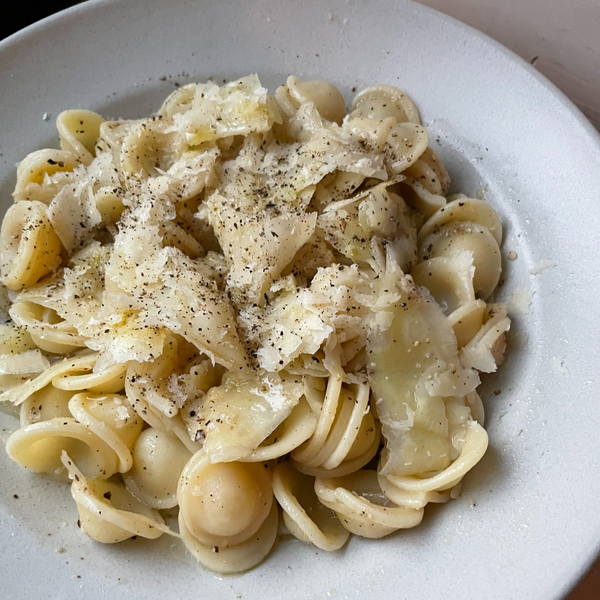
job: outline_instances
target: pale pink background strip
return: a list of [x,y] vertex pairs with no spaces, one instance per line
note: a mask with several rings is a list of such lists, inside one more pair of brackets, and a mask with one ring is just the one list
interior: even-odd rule
[[[600,129],[600,0],[418,0],[419,2],[452,16],[480,30],[508,47],[528,61],[534,63],[535,67],[570,97],[596,126]],[[600,598],[600,587],[595,598]]]

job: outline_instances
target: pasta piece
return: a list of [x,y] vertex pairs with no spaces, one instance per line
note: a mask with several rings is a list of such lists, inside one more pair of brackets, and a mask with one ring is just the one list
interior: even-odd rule
[[46,205],[36,201],[24,201],[11,206],[5,215],[0,232],[0,268],[3,284],[11,290],[17,290],[33,285],[41,278],[56,269],[61,264],[61,243],[48,218]]
[[78,524],[84,533],[96,541],[103,543],[116,543],[135,536],[139,536],[149,539],[156,539],[164,533],[179,537],[166,526],[158,511],[148,507],[130,494],[121,483],[88,478],[81,473],[67,453],[63,451],[61,459],[72,480],[71,493],[77,505],[79,513]]
[[142,422],[123,401],[122,397],[115,395],[94,397],[88,394],[73,395],[48,385],[33,393],[23,405],[21,415],[22,427],[11,435],[7,441],[7,453],[16,462],[36,472],[61,474],[61,453],[64,449],[77,459],[83,470],[91,476],[106,479],[117,471],[127,472],[133,464],[131,453],[135,440],[141,431]]
[[133,450],[133,467],[124,475],[124,481],[127,488],[134,496],[149,506],[156,509],[164,509],[171,508],[177,505],[177,486],[182,471],[191,456],[190,452],[177,437],[170,433],[166,433],[151,427],[143,431],[136,441]]
[[252,452],[246,456],[238,459],[242,462],[262,462],[276,459],[290,453],[310,438],[314,432],[317,422],[317,416],[313,411],[305,398],[301,398],[299,402],[288,417]]
[[77,459],[83,471],[91,477],[107,478],[117,472],[119,467],[119,458],[112,448],[84,425],[78,422],[74,418],[64,416],[34,423],[19,429],[10,435],[6,443],[6,451],[9,457],[20,465],[37,473],[55,474],[60,477],[63,473],[61,458],[61,452],[66,451]]
[[20,405],[32,395],[50,384],[54,378],[59,378],[68,373],[78,373],[89,371],[93,369],[97,359],[97,354],[88,351],[84,351],[74,356],[64,359],[56,363],[33,379],[26,382],[17,390],[13,390],[6,392],[0,396],[1,400],[10,402],[16,406]]
[[42,350],[56,354],[71,354],[85,346],[85,337],[78,335],[76,328],[57,314],[55,310],[33,301],[23,299],[14,303],[10,310],[10,316],[15,323],[27,331],[37,346]]
[[381,538],[399,529],[412,528],[421,522],[424,512],[422,508],[408,508],[404,506],[396,506],[383,494],[378,484],[377,473],[372,470],[362,470],[352,474],[338,478],[317,478],[315,482],[315,491],[320,501],[326,506],[335,511],[343,526],[356,535],[369,538]]
[[[487,299],[497,285],[501,274],[501,258],[498,239],[501,239],[501,227],[496,213],[481,201],[466,199],[457,199],[433,214],[419,231],[419,256],[423,262],[431,258],[445,256],[452,256],[465,251],[472,252],[475,271],[473,283],[476,293],[483,300]],[[467,221],[468,218],[479,219],[479,221]]]
[[424,508],[429,503],[444,503],[450,501],[450,491],[439,492],[431,491],[409,491],[395,486],[392,482],[391,478],[382,476],[378,473],[377,478],[379,486],[385,497],[398,506],[414,509]]
[[443,196],[447,194],[450,181],[450,178],[444,166],[437,153],[429,146],[416,162],[407,168],[404,174],[416,181],[425,189],[432,194]]
[[486,203],[481,200],[470,198],[460,198],[450,202],[444,207],[431,216],[419,231],[419,243],[436,230],[438,230],[447,224],[454,222],[472,222],[485,226],[500,246],[502,239],[502,226],[496,211]]
[[404,476],[391,474],[387,476],[391,483],[401,489],[411,492],[422,492],[443,491],[451,488],[458,484],[467,472],[473,468],[482,457],[488,446],[488,437],[486,431],[477,423],[473,422],[468,424],[463,433],[462,446],[459,457],[445,469],[435,475],[428,477]]
[[69,151],[49,149],[34,151],[21,161],[17,169],[17,182],[13,194],[15,201],[40,201],[47,205],[63,187],[74,180],[74,171],[79,165],[75,157]]
[[29,396],[20,406],[20,422],[21,428],[31,424],[43,421],[48,421],[54,418],[68,417],[72,416],[69,409],[68,404],[72,396],[70,392],[58,389],[51,385],[47,385]]
[[286,85],[288,96],[287,102],[294,102],[294,113],[301,104],[309,102],[313,104],[323,118],[329,121],[335,122],[340,126],[345,113],[345,105],[344,100],[340,92],[331,83],[324,81],[309,81],[303,82],[298,78],[290,75],[286,81]]
[[86,165],[90,164],[94,158],[96,142],[99,136],[100,126],[104,121],[102,117],[96,113],[86,110],[67,110],[59,114],[56,123],[59,135],[61,148],[65,151],[70,152],[80,162]]
[[266,519],[252,537],[236,545],[230,546],[206,545],[201,543],[191,534],[183,520],[181,511],[179,515],[179,525],[182,539],[190,553],[202,564],[213,572],[225,574],[238,573],[249,570],[262,562],[267,556],[273,547],[277,537],[279,523],[277,503],[273,503]]
[[466,367],[475,368],[483,372],[495,372],[498,366],[503,362],[506,345],[505,334],[510,328],[510,320],[507,316],[506,306],[502,304],[492,304],[487,307],[483,320],[483,325],[474,337],[462,349],[460,353],[461,363]]
[[122,473],[129,471],[133,465],[132,451],[136,440],[141,432],[143,423],[127,403],[125,397],[117,394],[95,395],[87,393],[81,393],[73,396],[69,402],[69,410],[78,422],[86,426],[112,448],[117,455],[119,460],[118,470]]
[[180,507],[179,522],[182,539],[190,551],[199,561],[215,571],[225,573],[244,571],[261,562],[273,546],[277,532],[278,518],[277,507],[273,500],[271,477],[266,464],[252,463],[223,463],[211,464],[209,458],[203,451],[199,451],[190,459],[180,478],[177,495]]
[[356,95],[353,101],[352,106],[351,118],[360,116],[377,120],[382,120],[388,117],[393,117],[397,123],[402,123],[406,122],[413,123],[420,125],[421,123],[418,112],[414,104],[409,97],[396,87],[391,85],[379,84],[380,85],[369,86]]
[[52,380],[52,385],[59,389],[71,391],[80,391],[85,390],[89,392],[98,393],[114,394],[123,391],[125,384],[125,376],[127,369],[127,365],[116,364],[100,372],[87,372],[83,374],[78,374],[74,371],[55,376]]
[[154,177],[167,171],[173,166],[177,159],[187,147],[183,139],[177,134],[173,120],[167,119],[148,122],[144,120],[133,126],[124,137],[121,147],[120,156],[121,167],[128,174],[141,179],[150,177]]
[[0,354],[3,355],[18,354],[26,351],[35,349],[35,345],[26,329],[12,323],[2,323],[0,326]]
[[426,129],[419,125],[410,123],[403,123],[395,126],[388,135],[386,143],[385,156],[385,162],[387,171],[390,176],[400,174],[412,164],[414,164],[427,149],[429,139],[428,134]]
[[273,479],[273,490],[276,498],[283,510],[283,519],[286,526],[294,536],[302,541],[311,543],[324,551],[333,551],[342,547],[347,541],[350,534],[349,530],[343,527],[333,511],[320,503],[315,493],[313,479],[296,471],[288,462],[278,464],[275,469]]
[[435,212],[442,208],[446,205],[446,198],[439,194],[432,193],[423,185],[424,181],[419,181],[407,175],[412,168],[403,171],[405,179],[396,186],[401,196],[409,206],[420,213],[421,219],[425,220],[432,216]]
[[318,437],[316,435],[302,447],[292,453],[295,466],[301,472],[315,476],[323,475],[340,476],[357,470],[370,461],[377,452],[380,442],[379,432],[369,409],[370,388],[364,384],[359,384],[357,392],[343,388],[339,389],[339,397],[332,403],[329,394],[337,388],[328,386],[326,397],[318,424],[328,424],[331,420],[331,414],[326,413],[329,409],[334,417],[326,438],[322,435],[323,429]]

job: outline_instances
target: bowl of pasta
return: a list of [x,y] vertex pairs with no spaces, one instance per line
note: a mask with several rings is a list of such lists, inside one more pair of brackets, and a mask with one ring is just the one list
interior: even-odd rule
[[[435,597],[559,599],[595,556],[600,540],[597,469],[599,325],[593,314],[597,265],[600,138],[578,110],[531,67],[485,36],[443,15],[408,1],[297,3],[101,0],[83,4],[29,28],[1,43],[0,184],[3,220],[0,232],[0,402],[2,425],[0,516],[4,597],[101,597],[182,598],[194,588],[217,598]],[[582,239],[593,252],[578,250]]]

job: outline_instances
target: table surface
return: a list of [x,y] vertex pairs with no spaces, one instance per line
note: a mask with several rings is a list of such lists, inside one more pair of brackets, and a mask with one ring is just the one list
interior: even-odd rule
[[[600,0],[481,0],[416,0],[422,3],[450,15],[476,28],[510,48],[533,65],[574,101],[595,126],[600,130]],[[46,4],[30,4],[26,10],[0,23],[0,40],[42,18],[77,3],[73,0]],[[565,600],[598,600],[600,596],[600,558],[584,578]]]

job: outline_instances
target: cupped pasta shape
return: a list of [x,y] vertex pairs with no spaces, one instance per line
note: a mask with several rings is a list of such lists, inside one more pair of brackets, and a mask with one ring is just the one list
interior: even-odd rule
[[459,456],[446,468],[436,474],[429,477],[386,475],[391,483],[400,489],[412,492],[425,492],[444,491],[453,487],[459,483],[469,470],[473,468],[483,456],[488,446],[488,435],[484,428],[476,422],[470,422],[462,433],[462,445]]
[[308,81],[302,81],[298,78],[294,76],[289,76],[286,82],[287,89],[291,98],[299,105],[309,102],[313,104],[324,119],[341,124],[345,114],[345,105],[343,97],[337,88],[329,82],[320,80]]
[[87,372],[92,371],[96,363],[98,356],[96,353],[86,350],[67,358],[58,361],[34,378],[23,383],[19,388],[5,392],[0,396],[0,400],[10,402],[16,406],[20,405],[27,400],[32,395],[52,383],[55,378],[60,379],[64,374]]
[[118,222],[125,208],[123,201],[122,194],[117,188],[110,186],[105,186],[98,189],[94,194],[94,201],[97,209],[100,214],[103,225],[107,227],[114,225]]
[[135,536],[151,539],[156,539],[164,533],[179,537],[166,526],[160,513],[136,499],[121,482],[100,480],[86,477],[77,467],[74,461],[67,452],[63,451],[61,459],[72,480],[71,493],[77,505],[79,516],[78,524],[84,533],[96,541],[103,543],[116,543]]
[[109,394],[122,392],[125,386],[125,377],[127,369],[127,364],[117,364],[107,367],[100,372],[89,371],[83,368],[81,372],[76,370],[63,373],[54,377],[52,381],[53,386],[60,389],[76,392],[77,391],[86,391],[100,394],[105,393]]
[[13,323],[2,323],[0,326],[0,355],[17,354],[37,348],[27,330],[23,327]]
[[68,110],[61,112],[57,118],[56,123],[60,141],[61,148],[77,158],[77,160],[85,165],[89,165],[92,161],[95,155],[95,146],[100,134],[100,126],[104,122],[104,118],[98,114],[92,111],[78,109],[80,110]]
[[412,164],[404,171],[404,175],[411,178],[419,183],[428,191],[432,194],[444,197],[447,193],[450,182],[450,178],[437,152],[429,146],[420,156],[418,160]]
[[387,170],[390,175],[398,175],[407,169],[410,165],[415,163],[427,149],[429,140],[427,130],[420,125],[412,123],[403,123],[395,126],[390,132],[386,140],[385,157],[385,162]]
[[273,476],[273,489],[275,497],[283,510],[283,520],[289,531],[297,538],[302,541],[311,543],[324,551],[333,551],[342,547],[349,538],[350,531],[342,526],[339,520],[333,511],[319,502],[314,489],[314,479],[297,471],[288,461],[277,464]]
[[67,417],[72,417],[68,404],[74,393],[59,389],[50,384],[31,394],[20,406],[20,422],[21,428],[31,424],[43,421],[48,421],[54,418]]
[[[246,570],[257,564],[267,555],[275,541],[278,517],[276,505],[273,501],[273,496],[270,471],[266,463],[211,463],[205,452],[201,450],[192,456],[182,472],[177,493],[180,509],[179,517],[180,529],[185,544],[198,560],[210,568],[222,572],[234,572]],[[213,559],[212,553],[221,555]]]
[[181,473],[191,456],[191,452],[186,447],[174,434],[149,427],[143,431],[137,439],[133,449],[133,466],[124,476],[124,481],[127,488],[134,496],[152,508],[161,509],[171,508],[177,505],[177,486]]
[[431,215],[418,232],[419,256],[422,261],[437,257],[452,256],[465,251],[473,254],[474,277],[473,283],[476,294],[483,300],[488,298],[499,282],[501,267],[500,245],[502,240],[502,226],[496,211],[482,200],[460,197],[450,202]]
[[466,367],[475,368],[483,372],[495,372],[504,359],[504,354],[506,347],[506,333],[510,328],[510,320],[507,315],[506,305],[500,304],[491,304],[486,307],[481,328],[460,351],[461,363]]
[[218,573],[227,574],[244,572],[256,566],[264,560],[273,548],[278,534],[279,520],[277,504],[273,503],[267,517],[254,535],[245,541],[233,546],[212,546],[203,544],[188,530],[180,510],[179,517],[180,535],[189,552],[204,566],[214,572]]
[[418,238],[420,243],[428,236],[448,224],[454,222],[472,222],[485,226],[495,239],[499,246],[502,241],[502,225],[497,213],[491,206],[482,200],[471,198],[459,198],[448,203],[429,218],[419,231]]
[[401,90],[394,86],[386,84],[378,84],[364,89],[355,96],[352,105],[351,119],[357,117],[364,117],[378,120],[382,120],[389,117],[393,117],[397,123],[403,123],[408,122],[420,125],[421,123],[418,111],[411,99]]
[[22,201],[15,204],[9,208],[3,220],[0,232],[0,269],[3,285],[12,290],[18,290],[32,285],[44,276],[56,269],[61,263],[61,243],[50,222],[47,215],[47,206],[41,202],[35,201]]
[[475,300],[475,294],[473,282],[474,273],[472,253],[466,251],[447,257],[435,257],[417,264],[411,271],[411,275],[415,283],[426,288],[447,315],[461,306]]
[[199,451],[187,463],[181,475],[177,494],[183,518],[190,532],[205,545],[235,545],[246,540],[256,532],[269,513],[273,497],[270,472],[265,463],[240,463],[236,462],[212,463],[204,451]]
[[243,462],[260,462],[274,460],[290,453],[310,438],[314,432],[318,418],[306,399],[303,396],[288,417],[252,452],[239,460]]
[[180,87],[170,94],[164,101],[157,114],[162,117],[171,117],[177,114],[185,112],[191,108],[194,99],[196,95],[197,85],[192,83]]
[[315,483],[315,492],[321,503],[335,511],[343,526],[353,533],[362,537],[373,538],[381,538],[400,529],[405,529],[417,526],[423,518],[423,508],[411,508],[395,505],[382,491],[379,485],[376,471],[364,469],[343,477],[333,478],[316,478]]
[[10,316],[15,323],[26,329],[37,346],[42,350],[56,354],[70,354],[84,347],[86,338],[78,334],[77,330],[71,323],[59,316],[55,310],[34,300],[18,299],[10,308]]
[[477,295],[484,300],[488,298],[496,287],[499,281],[501,273],[501,258],[500,249],[494,237],[486,227],[476,223],[466,222],[453,222],[443,226],[424,238],[420,244],[419,255],[421,260],[426,260],[440,256],[452,256],[462,252],[471,252],[473,256],[473,265],[475,269],[473,284]]
[[186,148],[185,142],[175,131],[174,125],[169,118],[151,121],[143,121],[131,128],[123,140],[120,155],[121,166],[125,172],[133,176],[143,178],[154,177],[168,171]]
[[407,175],[409,168],[402,173],[405,177],[403,181],[392,188],[397,190],[399,194],[407,204],[417,212],[416,216],[421,224],[430,217],[437,211],[446,205],[446,198],[439,194],[433,193],[425,186],[423,181],[416,180],[412,177]]
[[331,394],[331,388],[328,388],[318,424],[331,422],[327,435],[323,435],[324,429],[307,442],[291,454],[294,464],[299,471],[314,476],[322,475],[341,476],[358,470],[372,459],[379,447],[380,439],[379,431],[370,410],[370,387],[365,384],[359,384],[356,390],[341,387],[335,402],[330,402],[327,394]]
[[107,478],[118,471],[119,459],[114,450],[87,427],[73,418],[64,416],[38,422],[22,427],[9,436],[6,445],[6,451],[10,458],[20,465],[37,473],[55,474],[59,477],[63,475],[63,466],[60,459],[62,451],[67,451],[71,456],[75,457],[83,471],[92,477]]
[[84,392],[74,395],[70,400],[68,406],[71,413],[78,422],[86,426],[114,450],[119,460],[118,470],[122,473],[129,471],[133,465],[132,451],[135,443],[142,430],[143,422],[128,403],[126,397],[118,394],[92,394],[88,392]]
[[61,471],[61,453],[64,449],[77,460],[83,470],[91,476],[105,479],[118,471],[127,472],[133,464],[131,451],[143,424],[121,395],[110,395],[96,396],[86,393],[73,395],[69,392],[55,388],[50,384],[35,392],[24,402],[21,412],[21,428],[12,434],[7,441],[7,453],[17,463],[36,472],[52,473]]
[[15,201],[36,200],[48,205],[60,190],[74,179],[73,171],[80,165],[72,153],[64,150],[42,149],[30,154],[20,162],[17,171],[17,182],[13,194]]

